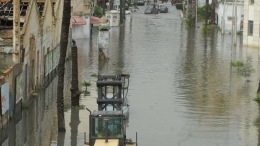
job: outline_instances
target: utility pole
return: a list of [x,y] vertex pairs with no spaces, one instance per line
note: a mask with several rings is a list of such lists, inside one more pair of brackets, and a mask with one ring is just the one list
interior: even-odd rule
[[222,23],[222,34],[224,34],[225,24],[225,10],[226,0],[224,0],[223,5],[223,10]]
[[13,47],[14,53],[12,55],[12,59],[13,63],[19,63],[20,61],[20,1],[18,0],[14,0],[13,3],[14,12],[13,15]]
[[237,40],[237,0],[235,0],[235,11],[234,20],[235,18],[234,23],[234,40],[233,45],[236,46]]

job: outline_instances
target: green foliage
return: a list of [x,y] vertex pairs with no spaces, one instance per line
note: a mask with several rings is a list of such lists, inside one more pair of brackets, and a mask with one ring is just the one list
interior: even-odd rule
[[[202,6],[204,7],[198,7],[197,10],[197,14],[199,19],[205,19],[206,11],[206,6]],[[211,6],[209,3],[208,8],[208,16],[210,20],[211,14]]]
[[3,74],[2,70],[1,72],[0,70],[0,76],[4,75]]
[[232,61],[231,66],[235,67],[239,67],[244,66],[244,63],[241,61],[235,61],[237,62],[233,62]]
[[97,77],[99,75],[95,74],[90,75],[93,77]]
[[35,93],[39,93],[41,90],[41,88],[37,88],[35,91]]
[[23,103],[22,105],[22,109],[28,109],[29,107],[30,106],[26,103]]
[[72,60],[72,56],[70,56],[66,58],[66,61],[68,61]]
[[186,20],[185,18],[185,22],[188,27],[191,26],[192,19],[191,18],[187,18]]
[[134,5],[134,7],[139,9],[137,6],[137,0],[134,0],[133,7]]
[[137,0],[135,0],[133,4],[132,5],[132,0],[128,0],[127,3],[129,7],[132,6],[137,6]]
[[181,10],[183,9],[183,4],[181,3],[177,3],[175,4],[176,8],[176,9]]
[[254,98],[254,102],[255,101],[260,103],[260,93],[258,93],[256,98]]
[[90,80],[89,82],[84,81],[82,84],[82,85],[86,87],[91,86]]
[[206,25],[202,27],[202,31],[205,35],[206,34],[210,31],[211,27],[207,25]]
[[94,8],[94,12],[93,16],[98,17],[99,17],[99,18],[103,16],[103,10],[100,6],[96,5]]
[[69,104],[64,104],[64,112],[68,111],[71,107],[71,105]]
[[77,106],[72,106],[71,109],[84,110],[85,109],[85,105],[81,105]]
[[241,35],[242,33],[243,32],[239,31],[238,30],[237,35]]
[[243,66],[237,68],[237,70],[238,74],[245,78],[248,82],[249,80],[248,79],[252,74],[252,73],[256,72],[255,71],[252,66],[252,59],[253,58],[249,57],[246,62],[245,62]]

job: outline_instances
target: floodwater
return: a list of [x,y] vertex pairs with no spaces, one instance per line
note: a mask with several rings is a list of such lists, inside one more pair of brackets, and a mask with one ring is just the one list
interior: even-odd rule
[[[135,134],[138,133],[138,145],[143,146],[250,146],[260,145],[260,132],[259,105],[253,100],[256,96],[259,78],[259,49],[242,46],[242,37],[238,36],[238,47],[232,47],[231,42],[232,36],[228,34],[223,35],[217,30],[213,30],[207,35],[202,35],[201,28],[192,29],[186,28],[175,7],[167,3],[170,13],[154,15],[144,15],[145,6],[140,6],[138,11],[126,17],[126,23],[124,27],[118,27],[110,29],[110,39],[109,62],[98,62],[97,36],[96,32],[91,40],[77,40],[79,67],[79,84],[83,81],[91,81],[92,85],[88,88],[92,95],[81,97],[81,104],[92,110],[97,109],[96,100],[96,78],[90,75],[101,73],[127,73],[131,75],[128,96],[130,103],[130,119],[127,131],[127,138],[132,138],[135,142]],[[18,114],[5,130],[0,133],[0,142],[3,146],[10,145],[47,145],[58,146],[66,145],[81,146],[84,142],[84,132],[88,132],[88,110],[70,110],[65,113],[66,125],[66,134],[57,133],[57,121],[55,100],[57,78],[55,78],[48,88],[41,92],[38,98],[33,101],[33,105],[27,110],[23,110],[22,115]],[[247,60],[252,57],[252,65],[255,71],[250,77],[248,82],[242,77],[237,74],[235,67],[231,67],[231,62]],[[70,93],[69,89],[71,74],[69,70],[65,76],[66,84],[65,92],[66,104],[70,102]],[[71,69],[68,61],[65,69]]]

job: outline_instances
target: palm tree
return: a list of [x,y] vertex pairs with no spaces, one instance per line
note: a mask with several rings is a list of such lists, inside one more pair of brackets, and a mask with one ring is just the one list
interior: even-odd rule
[[211,7],[211,24],[215,24],[215,0],[212,0]]
[[205,25],[207,25],[208,21],[208,14],[209,4],[209,0],[206,0],[206,4],[205,17]]
[[71,93],[71,105],[74,106],[79,106],[79,100],[80,92],[78,86],[78,62],[77,57],[78,59],[76,42],[75,40],[72,40],[73,44],[71,48],[72,60],[72,74],[71,89],[70,87]]
[[71,15],[71,0],[64,0],[63,8],[63,12],[61,30],[60,51],[60,55],[58,67],[58,78],[57,97],[57,105],[58,123],[58,131],[61,132],[66,132],[64,116],[64,96],[63,92],[64,88],[64,81],[65,65],[65,61],[67,49],[68,41],[69,30]]

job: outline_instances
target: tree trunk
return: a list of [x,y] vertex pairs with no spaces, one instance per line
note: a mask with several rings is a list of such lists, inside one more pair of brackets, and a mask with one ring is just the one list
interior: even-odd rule
[[105,0],[102,1],[103,13],[103,17],[105,14],[105,9],[106,5]]
[[72,75],[71,90],[70,88],[71,92],[71,105],[74,106],[79,106],[79,102],[80,92],[78,88],[78,62],[77,58],[78,59],[76,42],[74,40],[72,41],[75,42],[75,44],[73,43],[73,46],[71,47],[72,61]]
[[196,16],[196,1],[194,0],[192,0],[192,5],[191,9],[192,7],[191,14],[192,15],[191,18],[192,18],[191,21],[191,26],[195,26]]
[[211,15],[211,24],[214,24],[215,26],[215,0],[212,0],[211,8],[212,6]]
[[[79,114],[79,110],[77,109],[72,109],[71,112],[71,121],[70,125],[71,129],[71,146],[77,146],[78,142],[77,144],[78,129],[78,125],[80,124]],[[79,145],[81,145],[80,143]]]
[[122,5],[123,9],[123,20],[125,20],[125,0],[123,0],[123,7]]
[[187,17],[188,19],[192,19],[192,0],[188,0],[188,12]]
[[120,0],[120,24],[123,24],[123,14],[122,11],[123,13],[122,8],[122,2],[123,4],[122,0]]
[[259,85],[258,86],[257,93],[260,93],[260,79],[259,81]]
[[65,65],[65,61],[67,49],[68,41],[69,30],[71,14],[71,0],[64,0],[63,11],[63,15],[61,28],[60,47],[60,55],[58,67],[58,78],[57,97],[57,105],[58,123],[58,131],[61,132],[65,132],[66,130],[65,126],[64,113],[64,96],[63,92],[64,88],[64,81]]
[[205,25],[209,24],[208,23],[208,10],[209,0],[206,0],[206,4],[205,17]]

